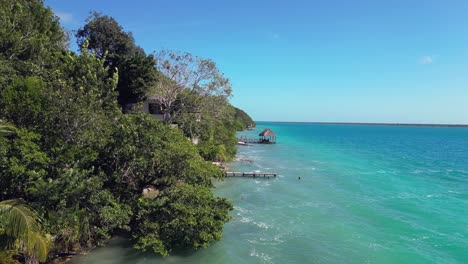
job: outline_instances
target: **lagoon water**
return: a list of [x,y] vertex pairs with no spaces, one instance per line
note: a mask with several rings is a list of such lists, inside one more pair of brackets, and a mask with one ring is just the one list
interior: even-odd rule
[[111,263],[314,263],[468,263],[468,128],[332,125],[274,123],[260,123],[254,131],[242,132],[243,135],[254,136],[267,126],[278,134],[278,145],[264,145],[240,146],[237,158],[230,166],[231,170],[246,171],[269,171],[279,173],[276,179],[229,178],[216,184],[215,193],[231,200],[235,206],[232,221],[225,226],[223,240],[206,249],[163,258],[135,251],[124,241],[114,240],[109,246],[95,250],[88,255],[72,260],[73,264],[92,263],[106,264]]

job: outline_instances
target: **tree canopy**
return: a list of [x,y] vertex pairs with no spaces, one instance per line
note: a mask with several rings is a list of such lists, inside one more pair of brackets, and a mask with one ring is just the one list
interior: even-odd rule
[[[221,73],[212,60],[200,58],[188,53],[164,50],[156,54],[156,67],[162,76],[152,89],[149,91],[150,95],[155,96],[161,104],[165,115],[165,122],[172,122],[173,115],[185,110],[185,112],[203,112],[206,108],[210,106],[209,102],[214,98],[219,98],[224,101],[231,96],[232,90],[229,80]],[[222,107],[210,108],[211,111],[216,111]],[[186,95],[192,95],[191,97]]]
[[253,127],[257,125],[256,124],[253,120],[246,112],[241,109],[234,107],[234,112],[235,110],[234,117],[236,124],[237,131],[238,130],[243,130],[249,127]]
[[0,91],[10,84],[16,76],[47,76],[53,69],[55,58],[55,53],[60,52],[66,49],[68,37],[59,24],[59,18],[55,16],[50,8],[45,8],[41,1],[16,0],[0,0],[0,42]]
[[114,18],[93,11],[87,19],[87,24],[78,30],[76,34],[77,44],[83,49],[85,49],[94,54],[97,58],[105,60],[105,65],[109,67],[109,75],[118,74],[118,80],[117,87],[119,104],[124,108],[126,104],[142,101],[158,76],[155,67],[155,58],[151,55],[147,56],[142,48],[136,45],[132,34],[124,31]]

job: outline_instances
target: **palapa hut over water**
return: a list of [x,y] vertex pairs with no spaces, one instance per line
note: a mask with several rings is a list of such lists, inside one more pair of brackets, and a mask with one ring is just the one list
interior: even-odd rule
[[276,144],[276,134],[270,129],[268,128],[264,130],[259,134],[259,139],[258,143],[263,144]]

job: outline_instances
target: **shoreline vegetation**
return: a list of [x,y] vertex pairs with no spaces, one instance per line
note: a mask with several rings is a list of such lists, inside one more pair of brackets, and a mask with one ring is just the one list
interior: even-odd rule
[[0,146],[0,263],[43,263],[78,254],[103,245],[112,237],[122,235],[131,241],[136,249],[166,256],[181,249],[201,249],[222,238],[224,224],[230,220],[229,212],[234,208],[231,202],[212,193],[213,180],[223,180],[224,172],[212,163],[232,160],[236,153],[236,131],[255,126],[255,122],[243,111],[231,105],[232,89],[230,82],[217,67],[215,62],[183,52],[163,51],[148,54],[138,45],[130,32],[126,32],[112,17],[92,12],[83,26],[77,30],[75,35],[80,51],[75,53],[69,49],[69,34],[61,27],[58,17],[40,0],[0,0]]

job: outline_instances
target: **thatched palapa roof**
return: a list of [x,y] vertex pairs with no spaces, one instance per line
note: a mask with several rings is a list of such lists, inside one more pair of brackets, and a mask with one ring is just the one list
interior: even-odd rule
[[276,134],[270,129],[268,128],[264,130],[259,134],[259,136],[266,137],[276,137]]

